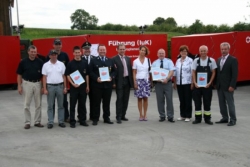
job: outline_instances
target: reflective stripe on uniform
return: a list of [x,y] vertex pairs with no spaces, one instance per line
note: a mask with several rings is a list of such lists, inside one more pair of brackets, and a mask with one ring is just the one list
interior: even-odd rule
[[204,115],[211,115],[211,112],[209,111],[204,111]]
[[195,115],[202,115],[202,111],[195,111]]

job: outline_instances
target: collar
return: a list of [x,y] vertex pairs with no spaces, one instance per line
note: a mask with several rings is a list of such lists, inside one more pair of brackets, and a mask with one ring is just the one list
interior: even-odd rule
[[[51,63],[51,60],[49,60],[49,64],[52,64],[53,65],[53,63]],[[58,60],[54,63],[55,64],[59,63],[58,62]]]
[[[228,58],[229,54],[228,53],[225,57],[225,60]],[[222,55],[222,57],[223,57],[223,56]]]

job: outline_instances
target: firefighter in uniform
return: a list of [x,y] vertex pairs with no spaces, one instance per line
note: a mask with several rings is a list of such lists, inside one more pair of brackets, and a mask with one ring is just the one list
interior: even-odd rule
[[[74,59],[68,63],[65,73],[70,84],[70,126],[71,128],[75,128],[76,121],[75,118],[75,108],[77,101],[78,103],[78,109],[79,119],[80,125],[85,126],[89,126],[86,122],[86,100],[87,94],[89,91],[89,83],[88,68],[88,64],[81,59],[81,50],[79,46],[74,46],[73,51]],[[70,75],[71,74],[78,70],[85,82],[79,85],[75,83],[74,82]],[[76,80],[79,79],[78,77]]]
[[[213,81],[215,77],[216,71],[217,66],[215,60],[212,58],[207,56],[208,51],[208,47],[204,45],[201,45],[199,49],[200,54],[200,58],[196,58],[193,63],[192,66],[192,72],[193,82],[195,86],[194,90],[193,91],[193,98],[195,105],[195,119],[192,124],[196,124],[201,123],[202,117],[202,101],[203,99],[204,113],[204,120],[206,124],[213,125],[213,122],[211,122],[211,114],[210,109],[212,97],[212,87]],[[207,83],[205,87],[199,87],[197,81],[198,79],[199,81],[201,77],[197,78],[197,73],[206,73],[207,77]]]
[[[89,65],[92,59],[96,57],[90,54],[91,43],[87,41],[83,43],[81,47],[82,47],[82,60],[88,64]],[[89,98],[89,116],[90,118],[88,119],[92,120],[93,118],[93,103],[91,102],[92,100],[91,101],[92,95],[91,88],[89,88],[88,96]],[[89,85],[91,85],[90,82]],[[79,113],[78,114],[79,116]]]

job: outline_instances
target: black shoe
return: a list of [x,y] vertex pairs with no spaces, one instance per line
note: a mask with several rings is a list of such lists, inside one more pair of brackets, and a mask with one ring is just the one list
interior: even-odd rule
[[104,123],[111,124],[112,124],[114,123],[109,120],[104,120]]
[[198,124],[202,122],[199,120],[195,120],[191,123],[194,124]]
[[80,125],[85,126],[87,126],[85,127],[89,126],[85,121],[83,122],[81,122]]
[[48,124],[47,127],[48,129],[52,129],[53,128],[53,124]]
[[125,117],[121,118],[122,121],[127,121],[129,120]]
[[224,123],[228,123],[228,120],[226,119],[221,119],[220,121],[214,122],[218,124]]
[[60,127],[65,128],[67,126],[63,123],[59,123],[59,125]]
[[92,125],[96,126],[98,123],[97,121],[93,121]]
[[212,124],[214,123],[209,120],[205,120],[205,123],[209,125],[214,125]]
[[166,121],[165,120],[165,118],[161,117],[159,121],[160,122]]
[[231,121],[226,125],[229,126],[235,126],[236,124],[236,122],[235,121]]
[[117,123],[120,124],[122,123],[121,119],[117,119]]
[[169,122],[174,123],[176,121],[172,118],[168,119]]
[[76,127],[75,124],[70,124],[71,129],[72,128],[75,128]]

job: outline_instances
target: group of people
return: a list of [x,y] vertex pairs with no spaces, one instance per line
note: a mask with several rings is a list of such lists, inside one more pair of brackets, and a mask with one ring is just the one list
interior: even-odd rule
[[[184,45],[180,47],[180,58],[176,62],[175,69],[174,84],[174,88],[178,90],[178,94],[180,103],[180,117],[176,120],[183,120],[189,122],[192,115],[192,98],[195,105],[195,120],[191,123],[196,124],[201,123],[203,117],[206,124],[212,125],[211,116],[212,89],[216,87],[218,95],[220,112],[222,116],[222,119],[214,123],[227,123],[228,126],[235,126],[237,121],[235,111],[234,98],[233,94],[236,87],[238,72],[238,62],[236,58],[229,54],[230,48],[230,44],[226,42],[220,43],[220,48],[222,56],[216,61],[212,58],[208,56],[208,47],[204,45],[199,47],[199,53],[200,57],[193,59],[188,56],[189,51],[188,46]],[[198,75],[200,73],[205,73],[207,83],[203,86],[200,86],[197,81],[201,79]],[[203,111],[202,108],[202,102],[203,104]]]
[[[110,103],[113,88],[116,92],[116,121],[119,125],[124,121],[129,121],[126,117],[126,113],[128,106],[131,88],[134,88],[134,96],[138,98],[139,121],[147,121],[148,98],[150,95],[150,87],[155,86],[157,105],[161,123],[167,118],[169,122],[174,123],[173,90],[177,88],[180,102],[180,116],[177,120],[191,121],[192,113],[192,99],[194,100],[195,106],[195,119],[192,124],[197,124],[201,122],[202,118],[202,98],[204,105],[204,119],[207,124],[212,125],[210,108],[212,97],[212,87],[216,85],[218,92],[219,102],[222,119],[216,123],[227,123],[230,127],[236,124],[235,108],[234,104],[233,93],[236,86],[238,69],[237,59],[229,54],[230,45],[226,43],[221,44],[222,57],[218,59],[217,64],[213,58],[207,56],[208,50],[207,46],[200,46],[200,57],[193,60],[187,56],[188,47],[184,45],[180,47],[180,56],[175,65],[171,59],[165,58],[165,49],[159,49],[157,54],[159,58],[152,63],[147,56],[150,50],[145,46],[139,46],[139,56],[131,64],[131,59],[125,55],[126,47],[123,43],[119,44],[116,49],[118,54],[111,59],[106,56],[106,45],[100,44],[97,49],[99,55],[95,57],[90,54],[91,43],[87,41],[83,43],[81,47],[77,46],[73,48],[74,59],[70,61],[68,55],[62,51],[62,41],[56,37],[53,44],[54,49],[50,51],[44,62],[37,57],[37,48],[32,44],[28,49],[28,53],[29,57],[23,59],[19,64],[17,71],[18,93],[23,94],[24,102],[25,124],[24,129],[30,129],[31,119],[30,105],[33,97],[35,102],[35,109],[34,126],[39,127],[45,127],[41,122],[41,108],[42,94],[47,95],[47,111],[48,119],[47,128],[52,129],[54,124],[55,110],[55,101],[57,101],[58,119],[58,125],[63,128],[67,127],[64,122],[69,122],[71,128],[75,128],[77,123],[75,109],[77,103],[77,117],[81,126],[89,126],[87,122],[87,115],[86,100],[89,96],[89,117],[94,126],[98,125],[102,103],[103,119],[106,124],[114,124],[110,119]],[[158,67],[169,70],[168,76],[162,80],[152,82],[151,68]],[[197,83],[197,73],[207,73],[207,85],[201,88]],[[85,82],[79,85],[75,83],[70,74],[78,71]],[[100,76],[100,68],[107,67],[109,75],[109,80],[103,81]],[[69,109],[67,97],[68,91],[67,86],[68,82],[70,86]],[[172,87],[172,80],[175,82]]]

